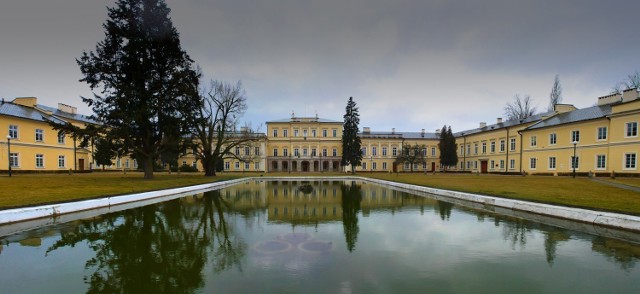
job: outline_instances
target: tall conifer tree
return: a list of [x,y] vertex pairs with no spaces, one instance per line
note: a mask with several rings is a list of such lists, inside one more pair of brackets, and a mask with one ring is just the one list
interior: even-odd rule
[[356,166],[360,166],[362,161],[361,142],[360,138],[358,137],[359,125],[359,118],[358,107],[356,107],[356,102],[350,96],[346,108],[346,112],[344,116],[344,120],[342,140],[342,155],[341,166],[351,165],[351,172],[354,173]]
[[440,133],[440,140],[439,144],[440,154],[440,162],[445,168],[457,165],[458,161],[457,153],[457,145],[455,141],[455,138],[451,130],[450,126],[448,127],[444,125]]
[[178,145],[173,142],[181,139],[184,126],[182,116],[196,109],[198,105],[197,93],[198,75],[192,67],[192,61],[185,51],[181,49],[178,33],[169,16],[170,10],[162,0],[119,0],[114,7],[108,8],[108,19],[103,25],[105,32],[105,39],[97,44],[95,52],[84,52],[77,62],[84,77],[80,81],[88,83],[94,94],[92,98],[82,97],[83,101],[94,110],[96,120],[102,123],[103,131],[108,138],[120,140],[124,151],[130,154],[139,162],[145,173],[145,178],[153,178],[153,163],[168,149]]

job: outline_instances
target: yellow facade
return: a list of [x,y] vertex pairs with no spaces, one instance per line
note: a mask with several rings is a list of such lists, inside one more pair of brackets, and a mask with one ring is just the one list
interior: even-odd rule
[[[366,126],[360,134],[363,156],[361,165],[355,168],[359,172],[433,172],[445,169],[458,172],[557,175],[566,175],[575,172],[581,174],[639,174],[638,161],[640,146],[638,127],[640,120],[640,94],[636,88],[598,98],[598,105],[578,110],[571,105],[556,104],[554,111],[515,121],[498,121],[494,124],[481,123],[479,128],[454,133],[457,145],[458,165],[454,167],[440,167],[439,132],[396,132],[394,128],[389,132],[372,131]],[[258,134],[256,140],[233,150],[234,155],[224,161],[223,171],[228,172],[328,172],[349,171],[351,167],[341,167],[342,122],[312,117],[297,117],[293,115],[288,119],[268,121],[266,134]],[[11,138],[11,155],[15,162],[11,169],[17,171],[48,171],[89,170],[97,167],[92,162],[92,147],[75,149],[72,137],[67,135],[58,140],[57,131],[52,130],[46,120],[57,120],[83,126],[89,119],[74,112],[75,108],[61,104],[55,109],[37,104],[37,98],[28,97],[2,103],[0,110],[0,129],[4,129]],[[422,145],[426,162],[412,165],[395,163],[404,146]],[[110,169],[136,169],[138,164],[131,158],[118,158]],[[192,152],[187,152],[179,160],[179,164],[190,165],[203,170]],[[6,171],[8,165],[8,145],[6,140],[1,144],[0,163]]]
[[[36,171],[45,171],[50,172],[76,170],[81,171],[90,169],[92,160],[91,153],[88,149],[74,147],[74,141],[71,135],[58,135],[58,131],[52,129],[46,120],[51,120],[59,122],[63,121],[75,124],[80,124],[80,122],[59,115],[64,114],[61,109],[67,110],[64,105],[60,105],[57,111],[37,104],[37,98],[33,97],[15,98],[12,102],[3,101],[0,107],[0,129],[3,135],[2,149],[0,153],[0,169],[9,170],[9,157],[11,157],[11,172]],[[68,117],[73,117],[75,113],[69,113]]]

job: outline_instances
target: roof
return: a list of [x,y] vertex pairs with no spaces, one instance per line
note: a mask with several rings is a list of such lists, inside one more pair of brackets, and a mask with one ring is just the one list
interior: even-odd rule
[[603,105],[601,106],[594,106],[586,108],[574,110],[572,111],[558,114],[548,119],[539,122],[535,124],[528,127],[527,130],[537,129],[559,125],[582,121],[590,120],[594,119],[603,118],[611,114],[611,105]]
[[439,140],[439,134],[427,132],[368,132],[359,132],[358,135],[362,138],[383,138],[406,139],[434,139]]
[[327,123],[338,123],[342,124],[343,122],[342,121],[338,121],[321,118],[315,117],[294,117],[290,118],[276,120],[268,121],[266,123],[281,123],[302,122],[308,122]]
[[39,104],[38,103],[37,107],[48,112],[50,112],[55,116],[74,120],[79,121],[86,123],[93,124],[98,124],[100,123],[93,119],[88,116],[80,114],[74,114],[62,111],[56,108],[51,107]]
[[454,137],[458,137],[484,132],[500,129],[506,128],[519,125],[533,122],[541,120],[544,116],[548,116],[554,114],[554,110],[550,112],[548,112],[534,115],[524,119],[509,120],[503,122],[485,126],[485,127],[467,130],[459,132],[454,133]]
[[51,115],[46,114],[33,108],[20,105],[9,102],[3,102],[0,106],[0,115],[4,115],[16,117],[25,119],[38,121],[45,122],[52,121],[56,123],[65,123],[64,121],[57,118]]

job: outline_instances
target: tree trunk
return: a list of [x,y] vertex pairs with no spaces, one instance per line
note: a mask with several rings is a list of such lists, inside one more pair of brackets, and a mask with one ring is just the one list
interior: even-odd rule
[[216,161],[211,159],[203,159],[202,163],[205,171],[205,176],[212,177],[216,176]]
[[148,157],[144,159],[144,163],[143,167],[144,171],[144,179],[152,179],[154,178],[153,167],[153,160],[152,156],[148,156]]

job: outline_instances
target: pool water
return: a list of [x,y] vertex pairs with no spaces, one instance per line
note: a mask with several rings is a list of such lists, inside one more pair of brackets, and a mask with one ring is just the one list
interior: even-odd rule
[[374,184],[355,181],[252,181],[236,186],[118,212],[0,237],[0,293],[237,293],[620,293],[636,293],[640,287],[640,250],[639,237],[631,233],[631,241],[610,238],[518,218],[443,200],[439,197],[425,197]]

